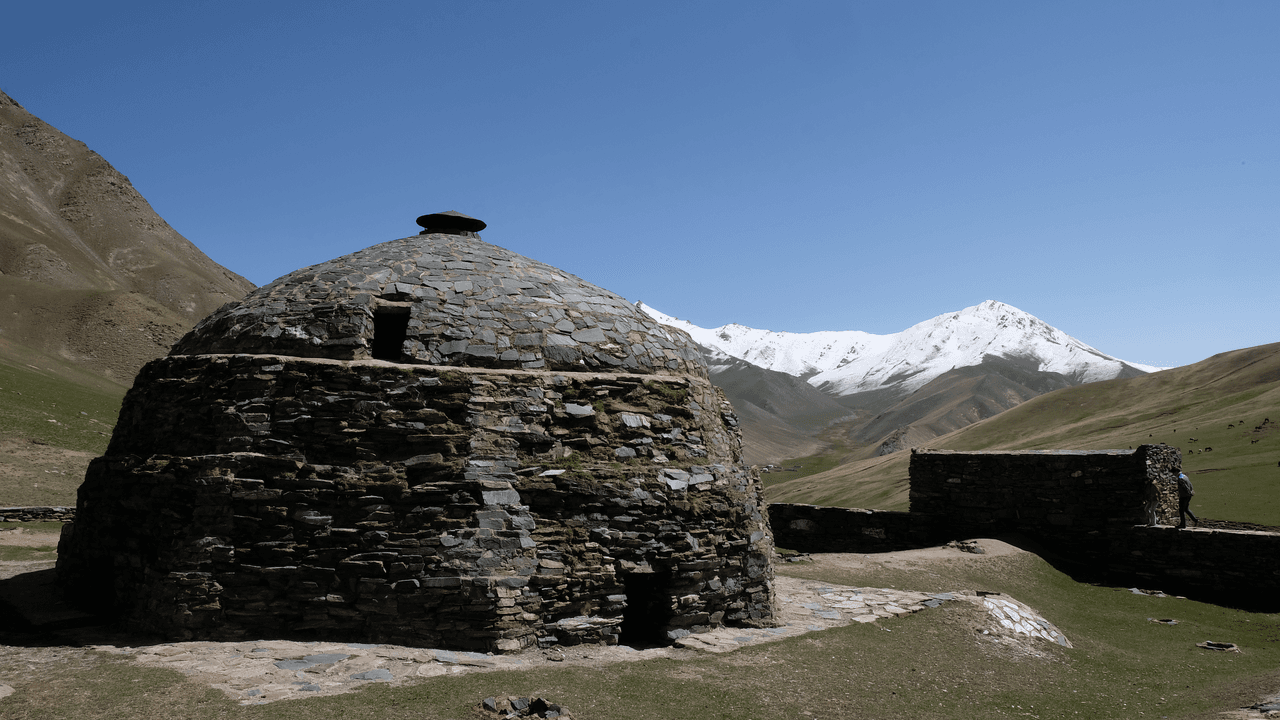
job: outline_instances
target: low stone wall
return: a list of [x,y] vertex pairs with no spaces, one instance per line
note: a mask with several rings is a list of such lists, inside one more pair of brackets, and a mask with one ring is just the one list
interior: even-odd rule
[[1106,570],[1111,577],[1142,588],[1156,589],[1169,593],[1208,596],[1237,605],[1265,608],[1280,607],[1280,534],[1264,532],[1231,530],[1181,530],[1167,526],[1133,526],[1112,534],[1105,562]]
[[776,547],[807,553],[836,552],[867,553],[891,551],[922,547],[926,541],[914,525],[911,514],[906,512],[842,508],[801,504],[774,503],[769,505],[769,516]]
[[32,506],[30,507],[0,507],[0,522],[69,522],[75,519],[75,507],[60,507]]

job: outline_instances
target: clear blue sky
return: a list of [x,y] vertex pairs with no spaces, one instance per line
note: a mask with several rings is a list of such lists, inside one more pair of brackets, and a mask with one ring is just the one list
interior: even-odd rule
[[98,152],[125,174],[170,224],[217,261],[260,285],[294,269],[416,232],[417,214],[453,209],[486,220],[485,239],[707,328],[733,322],[772,330],[897,332],[930,317],[993,299],[1014,305],[1107,353],[1138,363],[1179,366],[1225,351],[1280,340],[1280,2],[749,2],[89,2],[7,5],[0,51],[0,88],[35,114]]

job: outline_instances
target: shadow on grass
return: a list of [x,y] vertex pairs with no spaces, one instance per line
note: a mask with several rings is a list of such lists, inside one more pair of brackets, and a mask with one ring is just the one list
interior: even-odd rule
[[[1039,557],[1056,570],[1080,584],[1124,589],[1137,594],[1155,595],[1159,594],[1185,598],[1221,607],[1255,613],[1280,613],[1280,594],[1265,590],[1254,590],[1208,586],[1204,579],[1182,579],[1167,573],[1146,577],[1136,576],[1132,573],[1115,571],[1088,560],[1082,560],[1080,555],[1044,543],[1035,538],[1019,534],[1011,534],[997,539]],[[1232,523],[1204,520],[1200,527],[1219,529],[1240,529]],[[1276,532],[1280,529],[1256,526],[1250,529]]]
[[18,574],[0,581],[0,645],[20,647],[80,646],[103,641],[103,637],[110,636],[113,643],[134,646],[163,643],[162,639],[124,632],[113,623],[110,617],[85,612],[68,604],[57,581],[55,568],[46,568]]

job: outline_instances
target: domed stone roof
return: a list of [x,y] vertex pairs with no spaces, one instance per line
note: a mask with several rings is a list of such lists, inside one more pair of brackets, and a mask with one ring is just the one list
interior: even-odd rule
[[339,359],[383,359],[396,362],[499,368],[688,373],[706,378],[706,369],[694,344],[683,332],[660,325],[623,298],[561,270],[482,241],[475,231],[485,223],[457,213],[423,215],[424,234],[387,242],[289,274],[251,292],[242,302],[226,305],[200,323],[172,349],[171,355],[239,353]]

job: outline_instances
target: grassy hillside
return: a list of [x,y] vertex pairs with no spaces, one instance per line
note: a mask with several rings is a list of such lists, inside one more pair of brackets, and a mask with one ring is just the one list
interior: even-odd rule
[[0,506],[41,505],[74,505],[76,493],[89,461],[105,452],[126,388],[70,365],[59,365],[44,358],[39,365],[17,364],[0,359]]
[[[1128,379],[1082,385],[1045,394],[987,420],[935,439],[929,447],[962,450],[1094,449],[1135,447],[1144,443],[1164,442],[1182,449],[1185,469],[1196,484],[1197,494],[1193,509],[1214,518],[1280,526],[1280,347],[1279,343],[1220,354],[1194,365]],[[770,485],[769,500],[884,509],[907,509],[907,452],[850,463],[819,473]]]
[[0,91],[0,231],[0,433],[0,505],[71,504],[89,459],[103,451],[125,390],[141,366],[162,354],[199,320],[223,303],[240,298],[253,287],[248,281],[214,262],[162,220],[126,178],[95,152],[27,112],[20,104]]

